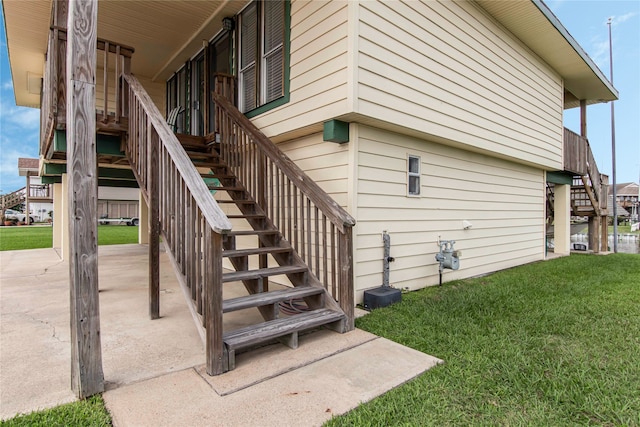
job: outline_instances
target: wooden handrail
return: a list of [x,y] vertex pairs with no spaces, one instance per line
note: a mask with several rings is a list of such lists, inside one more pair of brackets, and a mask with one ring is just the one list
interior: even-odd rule
[[245,116],[238,110],[224,97],[214,92],[214,101],[219,106],[247,133],[260,148],[263,153],[271,159],[274,163],[304,195],[310,199],[328,218],[343,233],[346,227],[351,227],[355,225],[355,221],[353,217],[346,212],[337,202],[330,197],[290,159],[280,150]]
[[125,150],[135,176],[149,207],[150,239],[150,299],[149,311],[152,318],[159,318],[159,233],[163,236],[167,249],[180,277],[184,278],[184,289],[194,302],[195,310],[203,316],[202,320],[206,328],[206,370],[211,376],[225,372],[222,314],[222,246],[223,234],[231,230],[231,224],[214,199],[188,155],[141,84],[135,77],[124,70],[122,84],[123,111],[128,112],[129,134],[125,146]]

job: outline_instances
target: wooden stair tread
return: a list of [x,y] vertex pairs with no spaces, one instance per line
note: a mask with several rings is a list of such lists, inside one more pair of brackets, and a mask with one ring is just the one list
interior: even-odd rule
[[283,247],[276,246],[272,247],[268,247],[252,248],[245,249],[225,250],[221,253],[223,257],[229,257],[244,256],[262,254],[289,252],[292,250],[290,247]]
[[219,204],[255,204],[256,202],[252,200],[217,200],[215,201]]
[[281,318],[254,325],[223,334],[223,340],[227,348],[234,350],[249,347],[277,338],[296,332],[317,327],[343,319],[344,315],[341,313],[326,309],[319,309],[289,317]]
[[223,312],[228,312],[278,303],[282,301],[286,301],[295,298],[301,298],[321,294],[325,291],[320,287],[304,286],[254,294],[246,296],[231,299],[223,301]]
[[[200,173],[201,177],[206,178],[230,179],[235,179],[236,177],[235,175],[229,174],[209,173]],[[198,165],[194,163],[195,167],[199,167]]]
[[244,280],[248,280],[261,279],[261,278],[285,274],[300,273],[308,271],[307,266],[281,266],[277,267],[274,267],[243,271],[239,271],[227,273],[223,273],[222,282],[230,282]]
[[279,234],[279,231],[275,230],[231,230],[230,232],[226,233],[226,235],[233,236],[241,236],[262,235],[275,235]]
[[[207,185],[207,186],[209,190],[224,191],[244,191],[244,187],[230,186],[223,186]],[[212,177],[215,178],[215,176]]]
[[217,162],[203,161],[198,160],[200,159],[192,159],[194,166],[199,167],[205,167],[209,168],[220,167],[226,167],[225,165]]
[[208,152],[204,152],[189,150],[185,150],[187,154],[190,158],[194,157],[203,158],[210,158],[219,157],[215,154]]

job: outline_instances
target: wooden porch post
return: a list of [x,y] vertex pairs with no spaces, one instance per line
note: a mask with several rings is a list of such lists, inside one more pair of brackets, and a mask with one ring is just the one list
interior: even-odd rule
[[345,226],[345,233],[340,235],[338,245],[339,243],[338,251],[340,271],[339,272],[339,288],[338,293],[340,306],[347,318],[345,324],[345,332],[351,331],[355,328],[354,321],[355,314],[353,267],[353,249],[352,228]]
[[98,286],[97,215],[97,182],[95,84],[96,60],[97,16],[98,7],[97,0],[75,0],[68,3],[67,63],[67,107],[66,111],[67,129],[67,169],[69,174],[70,288],[71,366],[71,388],[80,399],[104,391],[104,379],[102,367]]
[[580,100],[580,132],[581,136],[587,138],[587,107],[586,100]]
[[206,227],[204,236],[205,252],[206,259],[210,260],[205,267],[204,296],[205,307],[204,308],[204,320],[206,331],[206,370],[209,375],[218,375],[223,373],[229,369],[228,364],[228,360],[225,356],[224,348],[223,335],[222,288],[222,236]]

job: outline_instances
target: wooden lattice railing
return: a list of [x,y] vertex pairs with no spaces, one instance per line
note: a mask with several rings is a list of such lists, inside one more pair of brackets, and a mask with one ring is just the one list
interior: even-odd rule
[[329,293],[336,299],[347,318],[348,330],[353,329],[354,307],[352,228],[356,221],[280,150],[222,94],[224,90],[217,87],[214,94],[216,125],[220,156],[252,195],[271,221],[279,230],[305,262],[315,276],[322,282]]
[[564,131],[564,170],[571,172],[580,177],[580,181],[584,187],[587,195],[597,215],[606,215],[608,192],[608,177],[600,174],[594,157],[587,138],[581,136],[565,128]]
[[2,215],[5,209],[10,209],[24,202],[25,200],[25,186],[13,192],[2,196],[1,201],[0,208],[3,212],[0,212]]
[[[52,26],[49,33],[41,100],[40,125],[40,153],[48,159],[51,154],[51,143],[53,139],[54,130],[66,124],[66,68],[67,32],[64,27]],[[96,47],[98,51],[98,69],[102,74],[101,78],[96,78],[96,95],[97,121],[98,129],[121,129],[121,122],[126,122],[126,112],[122,110],[124,104],[120,98],[120,76],[123,72],[128,73],[130,62],[134,49],[130,47],[103,39],[97,39]]]
[[[222,279],[222,235],[231,229],[231,224],[211,195],[206,185],[173,132],[138,80],[130,74],[123,74],[123,96],[129,115],[129,135],[125,149],[138,183],[149,205],[151,224],[150,236],[160,231],[180,271],[184,275],[192,297],[203,313],[206,332],[207,372],[211,375],[223,373]],[[158,246],[150,242],[150,250],[156,250]]]

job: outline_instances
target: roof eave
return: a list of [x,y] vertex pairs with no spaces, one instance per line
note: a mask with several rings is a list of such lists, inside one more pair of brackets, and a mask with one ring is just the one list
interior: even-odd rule
[[619,97],[619,94],[613,85],[597,66],[594,62],[553,13],[542,0],[531,0],[534,4],[556,29],[573,49],[582,59],[584,62],[606,87],[612,94],[616,101]]

